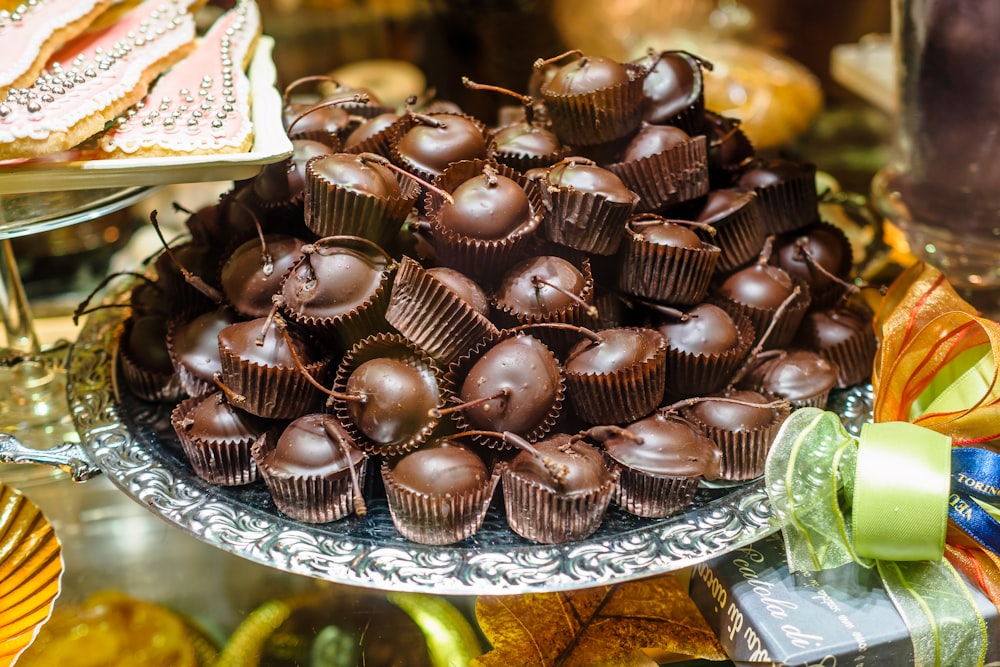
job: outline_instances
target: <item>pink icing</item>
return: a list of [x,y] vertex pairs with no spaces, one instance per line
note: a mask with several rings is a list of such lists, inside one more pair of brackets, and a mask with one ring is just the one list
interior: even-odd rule
[[5,99],[0,102],[0,147],[24,139],[44,140],[53,133],[65,131],[92,114],[113,115],[121,110],[121,99],[140,83],[143,73],[150,66],[193,41],[195,34],[194,20],[188,10],[192,0],[147,0],[104,29],[87,33],[68,44],[50,60],[40,78],[29,88],[9,88]]
[[162,76],[135,113],[120,118],[117,126],[101,137],[100,146],[103,150],[135,154],[150,150],[189,153],[224,152],[240,149],[252,131],[249,98],[250,83],[242,67],[259,31],[260,23],[259,11],[253,0],[242,0],[217,20],[201,40],[196,50]]
[[28,0],[22,4],[23,12],[16,11],[4,13],[0,12],[0,43],[4,48],[4,57],[0,65],[0,89],[8,86],[27,71],[38,57],[43,45],[56,31],[85,17],[100,4],[105,4],[107,0]]

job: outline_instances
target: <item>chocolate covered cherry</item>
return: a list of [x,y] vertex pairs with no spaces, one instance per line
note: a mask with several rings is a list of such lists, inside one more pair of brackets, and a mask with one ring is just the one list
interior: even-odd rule
[[558,363],[548,348],[534,336],[519,334],[500,341],[481,355],[461,381],[457,395],[463,403],[479,402],[461,409],[462,420],[468,423],[472,428],[491,431],[506,431],[533,437],[549,429],[548,423],[558,409],[563,397],[563,385]]
[[396,198],[402,195],[398,180],[390,169],[376,161],[368,160],[357,154],[336,153],[318,157],[310,163],[310,170],[327,185],[341,188],[376,198]]
[[346,393],[364,398],[360,401],[350,400],[346,402],[347,411],[352,421],[361,433],[377,445],[397,445],[407,441],[426,426],[430,411],[437,408],[442,397],[434,374],[403,359],[390,357],[377,357],[360,364],[350,375],[345,385]]
[[343,142],[343,149],[349,151],[353,151],[362,147],[364,143],[372,139],[389,128],[392,125],[400,119],[399,115],[393,112],[386,112],[364,121],[350,132]]
[[597,340],[583,340],[576,344],[567,355],[564,365],[567,372],[577,375],[591,374],[596,375],[610,374],[652,359],[665,344],[662,334],[652,329],[637,327],[620,327],[597,332]]
[[532,444],[532,450],[522,449],[509,464],[510,471],[546,488],[551,491],[562,494],[585,494],[594,492],[614,478],[608,469],[599,451],[591,445],[568,434],[558,433]]
[[482,487],[490,477],[489,472],[482,458],[467,446],[457,443],[427,445],[401,456],[390,465],[391,475],[394,482],[411,491],[435,497],[442,497],[447,495],[460,496],[473,493]]
[[324,319],[342,317],[371,299],[383,281],[388,262],[384,256],[376,252],[331,243],[313,244],[313,251],[308,253],[288,274],[282,285],[281,295],[285,309],[299,317]]
[[489,312],[489,300],[478,283],[459,271],[448,267],[430,267],[427,272],[442,283],[480,315],[487,316]]
[[735,302],[760,309],[776,309],[790,296],[794,288],[794,283],[787,273],[778,267],[760,263],[756,263],[734,273],[721,284],[720,293]]
[[540,256],[526,259],[513,266],[504,276],[494,294],[498,306],[525,318],[541,318],[569,307],[581,303],[586,285],[584,274],[567,260],[554,256]]
[[737,328],[730,314],[718,306],[707,303],[701,303],[688,310],[683,317],[662,322],[657,328],[667,339],[670,348],[692,355],[716,355],[736,347],[739,343]]
[[442,228],[467,237],[485,240],[499,240],[507,237],[531,221],[532,212],[527,193],[517,182],[487,167],[483,174],[468,179],[460,184],[451,194],[453,201],[443,203],[437,213],[437,224]]
[[560,67],[542,87],[542,92],[547,95],[576,95],[589,93],[627,83],[631,80],[630,72],[620,63],[600,56],[583,56]]
[[634,162],[664,152],[691,141],[691,137],[684,131],[676,127],[664,125],[653,125],[644,122],[639,131],[628,144],[622,157],[622,162]]
[[273,308],[272,297],[280,291],[281,281],[286,273],[299,260],[304,242],[296,237],[280,234],[268,234],[259,239],[251,239],[238,246],[222,266],[220,282],[223,292],[228,300],[239,313],[247,317],[263,317]]
[[432,176],[440,175],[450,163],[463,160],[485,159],[487,155],[487,143],[482,128],[474,121],[461,115],[448,113],[424,115],[412,114],[416,122],[409,130],[404,133],[395,146],[395,151],[404,166],[409,166]]
[[661,124],[679,120],[678,117],[690,106],[697,103],[703,93],[701,63],[691,55],[680,51],[665,51],[660,53],[651,53],[639,61],[639,64],[650,69],[643,82],[643,95],[646,101],[644,120],[650,123]]
[[569,189],[600,196],[612,202],[627,204],[632,203],[635,196],[625,185],[617,175],[588,159],[577,157],[568,157],[552,166],[546,171],[544,184],[553,189]]
[[643,240],[658,245],[694,249],[703,247],[703,243],[699,236],[688,227],[683,224],[663,219],[656,221],[645,221],[633,222],[632,226]]

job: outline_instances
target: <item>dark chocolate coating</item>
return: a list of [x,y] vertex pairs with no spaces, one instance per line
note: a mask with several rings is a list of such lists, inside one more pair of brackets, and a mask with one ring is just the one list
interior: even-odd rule
[[[350,465],[356,465],[365,457],[364,452],[355,446],[349,434],[330,414],[310,413],[295,419],[284,429],[271,450],[266,453],[262,464],[268,467],[268,472],[289,476],[324,476],[336,474],[347,470],[348,460],[345,456],[345,449],[350,458]],[[331,438],[331,432],[337,436]]]
[[739,211],[749,203],[755,196],[752,190],[741,188],[720,188],[709,192],[702,209],[695,219],[696,221],[710,224]]
[[326,248],[321,252],[312,253],[289,273],[283,285],[281,292],[286,308],[303,316],[319,318],[332,318],[345,315],[373,297],[382,281],[386,265],[385,260],[379,255],[369,254],[352,248],[335,246]]
[[375,136],[385,130],[399,119],[398,113],[387,112],[376,116],[365,121],[353,130],[352,130],[343,143],[343,147],[346,149],[352,148]]
[[807,399],[821,394],[835,387],[838,375],[838,368],[818,353],[810,350],[795,349],[782,351],[780,355],[763,361],[752,369],[743,380],[742,384],[749,387],[755,387],[772,395],[792,401]]
[[473,428],[495,431],[509,431],[520,434],[527,434],[544,424],[557,404],[560,394],[561,378],[559,366],[549,349],[535,337],[527,335],[515,335],[496,344],[476,361],[463,381],[458,396],[464,403],[495,395],[505,389],[510,393],[507,397],[495,399],[463,411],[464,418]]
[[[653,123],[665,123],[686,109],[697,97],[696,62],[677,53],[664,53],[651,56],[659,59],[644,79],[643,92],[647,105],[643,120]],[[647,65],[648,57],[639,63]]]
[[398,198],[400,194],[400,185],[393,172],[388,168],[375,162],[363,160],[359,155],[344,153],[336,153],[319,157],[311,163],[315,174],[329,184],[364,195],[380,198]]
[[805,164],[790,160],[776,158],[769,160],[760,160],[750,165],[740,176],[736,183],[738,187],[753,189],[769,187],[799,177],[808,172],[811,168]]
[[306,181],[305,165],[308,160],[316,156],[332,153],[330,147],[318,141],[303,139],[292,139],[293,155],[281,161],[265,165],[254,179],[252,185],[254,193],[263,200],[276,202],[287,201],[303,191]]
[[562,144],[552,130],[527,122],[518,122],[497,129],[493,135],[497,152],[504,154],[543,158],[557,155],[562,148]]
[[373,442],[380,444],[395,444],[405,442],[420,431],[431,419],[429,411],[439,406],[441,396],[437,381],[432,371],[393,357],[378,357],[363,363],[352,372],[346,383],[347,394],[366,396],[365,402],[351,400],[346,402],[349,415],[360,431]]
[[658,326],[658,330],[665,336],[670,348],[694,355],[711,355],[720,354],[736,347],[739,341],[736,327],[731,316],[723,309],[712,304],[701,303],[688,310],[686,320],[668,320]]
[[221,275],[221,286],[226,297],[239,313],[249,317],[263,317],[273,308],[273,296],[279,292],[282,278],[301,256],[303,241],[295,237],[281,234],[266,234],[264,240],[271,263],[265,264],[262,256],[263,250],[260,239],[255,237],[238,246],[222,266]]
[[[269,367],[295,368],[295,361],[286,343],[284,335],[277,330],[273,323],[267,327],[262,346],[257,344],[267,318],[263,317],[234,323],[223,328],[218,335],[220,351],[232,354],[247,362]],[[321,358],[309,344],[289,330],[289,337],[299,360],[304,364],[311,363]]]
[[489,310],[489,301],[482,289],[475,281],[459,271],[448,267],[434,267],[427,269],[428,273],[441,282],[450,290],[481,315],[488,316]]
[[[533,481],[555,493],[566,494],[587,494],[598,490],[610,480],[612,475],[605,464],[601,453],[594,447],[587,443],[577,440],[570,445],[570,436],[565,434],[556,434],[533,444],[537,454],[526,451],[519,452],[509,464],[513,472]],[[567,474],[558,481],[542,459],[549,461],[556,466],[564,466]]]
[[728,186],[733,180],[732,175],[742,163],[754,157],[755,151],[749,140],[743,132],[738,129],[738,121],[722,116],[717,113],[705,110],[705,132],[707,140],[707,155],[710,172],[714,180],[718,180]]
[[644,224],[638,227],[637,231],[644,240],[652,244],[681,248],[695,249],[703,247],[703,243],[696,233],[684,225],[666,220],[658,224]]
[[559,68],[541,89],[543,94],[562,95],[581,95],[608,88],[625,83],[630,80],[629,73],[623,65],[610,59],[598,56],[583,56]]
[[858,335],[875,336],[871,329],[871,320],[870,313],[864,313],[852,308],[840,307],[825,310],[809,312],[804,318],[799,331],[799,339],[812,348],[823,350],[836,346]]
[[[690,415],[707,426],[733,432],[755,430],[770,425],[774,420],[774,408],[759,408],[716,400],[709,397],[685,409],[685,414]],[[748,403],[765,404],[771,402],[759,392],[748,390],[734,390],[715,395]]]
[[201,314],[189,321],[176,325],[173,330],[171,345],[176,363],[182,366],[195,376],[207,382],[212,382],[215,373],[221,371],[219,352],[218,335],[221,330],[238,319],[229,308],[217,308]]
[[564,364],[567,371],[576,374],[610,374],[651,359],[663,341],[662,333],[654,329],[638,327],[621,327],[599,331],[600,342],[595,342],[588,339],[578,342],[568,353]]
[[722,295],[738,303],[764,309],[776,309],[793,291],[794,285],[787,273],[778,267],[757,263],[738,271],[725,280],[719,289]]
[[673,126],[644,124],[629,143],[622,157],[622,162],[632,162],[664,152],[690,141],[690,136],[682,130]]
[[[550,286],[555,285],[572,294],[582,295],[585,283],[583,274],[567,260],[554,256],[538,256],[521,261],[507,272],[495,292],[495,297],[499,306],[509,308],[516,314],[535,317],[542,317],[561,310],[575,303],[567,294]],[[548,283],[535,285],[531,281],[535,277]]]
[[125,331],[125,339],[124,343],[128,355],[140,368],[163,375],[171,375],[174,371],[173,364],[167,350],[166,343],[167,318],[163,315],[154,313],[132,318],[129,325]]
[[629,203],[633,201],[634,195],[625,185],[617,175],[610,171],[598,166],[581,162],[573,162],[567,161],[560,162],[548,169],[546,179],[549,186],[561,189],[570,189],[600,196],[617,203]]
[[[809,285],[810,289],[817,292],[832,286],[834,282],[826,273],[832,274],[844,280],[848,277],[844,267],[850,267],[851,261],[850,256],[851,250],[844,236],[826,224],[815,224],[794,233],[783,235],[777,241],[770,261]],[[807,252],[825,271],[814,267],[812,262],[806,257]]]
[[440,445],[420,448],[404,455],[392,464],[391,470],[392,480],[411,491],[435,497],[454,496],[462,496],[478,491],[489,480],[489,473],[482,459],[467,447],[460,445]]
[[452,194],[454,203],[443,203],[438,214],[438,224],[456,233],[472,238],[487,240],[497,240],[505,238],[530,220],[531,210],[527,194],[516,181],[496,173],[494,180],[482,175],[473,177],[460,184]]
[[487,146],[485,137],[481,129],[469,119],[457,114],[435,114],[431,117],[440,122],[441,126],[418,123],[408,130],[399,140],[396,149],[404,160],[422,171],[435,175],[440,175],[450,163],[462,160],[483,159],[487,157]]
[[668,416],[661,413],[657,413],[626,426],[626,431],[638,437],[638,441],[621,435],[603,441],[604,450],[614,459],[623,466],[654,475],[688,477],[698,476],[711,480],[718,478],[721,464],[721,451],[715,443],[706,437],[692,424],[675,416]]
[[181,425],[191,439],[219,443],[238,442],[256,438],[269,426],[268,421],[233,406],[224,400],[221,392],[216,391],[208,395],[195,406],[187,415],[189,423]]
[[291,132],[292,136],[308,133],[326,132],[334,136],[350,123],[350,117],[347,111],[336,106],[329,106],[321,107],[322,101],[314,103],[287,103],[282,110],[282,122],[287,131],[294,122]]

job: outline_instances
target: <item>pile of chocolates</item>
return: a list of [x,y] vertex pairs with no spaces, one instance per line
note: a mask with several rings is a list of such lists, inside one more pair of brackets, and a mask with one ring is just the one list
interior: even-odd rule
[[850,280],[851,248],[840,230],[819,220],[813,165],[758,157],[736,121],[704,109],[701,75],[708,64],[686,52],[666,50],[627,64],[575,52],[536,62],[524,95],[469,81],[466,86],[517,104],[500,105],[494,126],[467,115],[447,101],[413,98],[404,109],[386,108],[369,92],[332,85],[321,101],[285,104],[285,124],[295,152],[188,217],[189,240],[167,245],[147,278],[135,284],[119,348],[120,368],[130,390],[142,400],[175,403],[171,422],[195,473],[212,484],[241,485],[264,481],[279,511],[301,521],[322,523],[365,512],[365,475],[380,475],[394,525],[405,538],[428,544],[456,543],[476,533],[500,485],[508,523],[515,534],[546,544],[581,539],[597,530],[611,501],[636,516],[665,517],[689,507],[701,480],[747,480],[760,476],[774,434],[794,406],[823,406],[831,389],[864,382],[870,375],[875,345],[867,312]]

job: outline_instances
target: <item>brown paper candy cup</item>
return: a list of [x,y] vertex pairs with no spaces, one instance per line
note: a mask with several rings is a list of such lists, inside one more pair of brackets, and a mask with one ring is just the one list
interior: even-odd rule
[[639,66],[628,64],[629,80],[613,86],[588,93],[566,95],[553,92],[543,84],[541,91],[554,131],[563,142],[571,146],[601,144],[626,135],[638,127],[643,115],[643,87],[646,71]]
[[790,407],[775,408],[776,413],[775,418],[769,425],[753,430],[730,431],[709,426],[695,418],[693,420],[703,431],[707,437],[718,445],[722,452],[721,467],[719,479],[729,481],[740,481],[753,479],[763,475],[766,458],[779,428],[790,412]]
[[621,473],[613,495],[613,501],[626,512],[642,517],[659,518],[670,516],[684,510],[693,503],[701,476],[680,477],[649,474],[620,464],[611,459],[612,463]]
[[515,533],[531,541],[549,544],[557,544],[583,539],[594,533],[603,520],[618,478],[618,472],[614,471],[610,479],[598,489],[588,493],[559,494],[517,473],[505,466],[502,474],[504,502],[508,524]]
[[440,545],[452,544],[470,537],[478,531],[483,522],[500,478],[500,471],[495,469],[489,478],[474,492],[436,496],[411,490],[396,482],[388,465],[383,463],[381,470],[391,517],[395,527],[405,538],[421,544]]
[[[326,475],[288,475],[272,470],[267,466],[265,456],[276,444],[278,433],[274,431],[263,434],[250,450],[257,467],[258,474],[264,481],[278,510],[290,518],[309,523],[326,523],[339,520],[355,512],[355,488],[349,469],[345,469]],[[367,467],[367,457],[362,457],[354,465],[355,474],[358,480],[364,480]]]
[[652,212],[700,197],[708,193],[709,186],[705,136],[694,136],[691,140],[663,152],[634,161],[610,164],[606,168],[618,175],[628,188],[641,197],[635,209],[639,212]]
[[185,399],[176,405],[171,413],[171,421],[183,451],[197,476],[210,483],[222,486],[240,486],[256,481],[258,474],[256,465],[250,453],[252,446],[257,438],[223,442],[212,442],[190,437],[180,425],[193,408],[206,398],[202,396]]
[[622,263],[619,275],[619,288],[626,293],[656,302],[683,305],[695,304],[703,300],[708,293],[716,265],[722,251],[716,246],[705,243],[699,248],[682,248],[649,242],[630,229],[626,229],[626,239],[621,253]]
[[715,270],[719,273],[730,272],[746,264],[758,256],[764,244],[766,237],[754,191],[746,191],[747,203],[726,216],[702,221],[717,230],[711,242],[720,248],[721,254]]
[[733,318],[737,329],[738,344],[721,353],[709,355],[693,354],[668,347],[665,360],[666,378],[665,395],[673,400],[694,396],[705,396],[716,392],[725,387],[744,360],[755,340],[755,332],[748,318],[736,314]]
[[499,334],[496,326],[419,265],[416,261],[408,257],[403,257],[394,280],[388,305],[385,312],[385,319],[402,335],[445,367],[457,357],[468,352],[485,337]]
[[545,212],[542,224],[542,234],[549,241],[575,249],[581,252],[597,255],[612,255],[616,253],[625,235],[625,225],[634,212],[639,199],[638,195],[634,196],[631,202],[625,203],[612,201],[602,196],[576,190],[547,187],[543,185],[539,189]]

